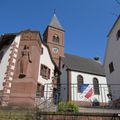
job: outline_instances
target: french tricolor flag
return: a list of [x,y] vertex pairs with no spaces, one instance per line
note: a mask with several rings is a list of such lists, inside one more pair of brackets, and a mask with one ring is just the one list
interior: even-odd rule
[[93,93],[93,86],[89,84],[81,84],[80,87],[81,96],[88,99],[88,98],[92,97]]

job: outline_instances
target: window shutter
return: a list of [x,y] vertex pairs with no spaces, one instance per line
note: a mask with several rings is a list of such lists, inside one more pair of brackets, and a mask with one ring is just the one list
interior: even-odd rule
[[41,97],[44,97],[44,85],[42,85],[41,88]]

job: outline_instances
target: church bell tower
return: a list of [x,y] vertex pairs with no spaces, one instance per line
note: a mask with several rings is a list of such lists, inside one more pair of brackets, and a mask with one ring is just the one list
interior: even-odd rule
[[45,31],[43,35],[43,39],[47,44],[48,46],[53,59],[57,66],[59,66],[59,61],[61,56],[62,58],[64,55],[64,30],[59,21],[56,15],[55,13],[51,20]]

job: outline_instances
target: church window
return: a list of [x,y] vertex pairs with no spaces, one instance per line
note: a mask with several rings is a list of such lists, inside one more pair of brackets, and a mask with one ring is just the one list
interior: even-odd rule
[[93,78],[93,83],[94,93],[95,95],[99,95],[100,94],[99,87],[99,83],[97,78]]
[[59,43],[59,36],[55,34],[53,37],[53,42],[55,43]]
[[120,29],[119,29],[116,36],[117,38],[118,41],[120,37]]
[[112,61],[109,65],[109,70],[111,74],[114,70],[114,66]]
[[50,79],[50,72],[51,72],[49,68],[46,66],[42,64],[41,65],[41,70],[40,74],[43,78],[48,79]]
[[78,75],[77,78],[77,86],[78,92],[81,92],[81,86],[83,83],[83,77],[80,75]]

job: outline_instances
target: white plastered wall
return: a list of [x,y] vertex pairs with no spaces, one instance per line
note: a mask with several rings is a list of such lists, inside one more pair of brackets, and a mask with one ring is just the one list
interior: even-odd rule
[[[4,53],[0,66],[0,90],[4,89],[3,88],[3,80],[4,82],[5,73],[7,69],[8,63],[9,65],[8,58],[9,60],[10,50],[12,45],[15,41],[17,44],[17,46],[19,46],[20,40],[20,35],[17,35],[13,41],[11,45],[7,46],[6,46],[1,50],[5,52]],[[14,63],[16,62],[15,60]]]
[[[119,29],[120,31],[120,17],[119,19],[115,25],[113,29],[108,37],[108,39],[106,51],[105,57],[104,64],[105,71],[108,83],[109,84],[111,85],[111,88],[113,100],[120,98],[120,37],[118,41],[116,36]],[[111,74],[109,70],[109,65],[112,61],[113,62],[114,70]]]
[[100,76],[92,74],[90,74],[79,72],[71,71],[71,81],[72,87],[71,85],[72,90],[71,88],[72,94],[72,100],[78,101],[82,100],[80,98],[80,94],[82,93],[78,93],[77,88],[77,76],[80,75],[83,77],[84,83],[85,84],[91,84],[92,86],[93,82],[93,78],[97,78],[99,82],[99,85],[100,95],[96,95],[92,94],[94,95],[90,98],[89,99],[85,99],[85,101],[92,102],[94,99],[95,101],[95,97],[99,102],[103,102],[107,103],[108,101],[108,96],[107,98],[108,91],[107,82],[105,77],[104,76]]
[[[40,57],[39,71],[38,82],[39,83],[45,86],[45,91],[44,92],[45,98],[50,99],[48,98],[52,96],[53,89],[52,82],[52,78],[54,75],[54,65],[50,57],[50,55],[48,51],[48,48],[44,45],[42,43],[43,53]],[[42,64],[46,66],[50,69],[50,79],[47,79],[47,80],[40,75],[41,65]]]

